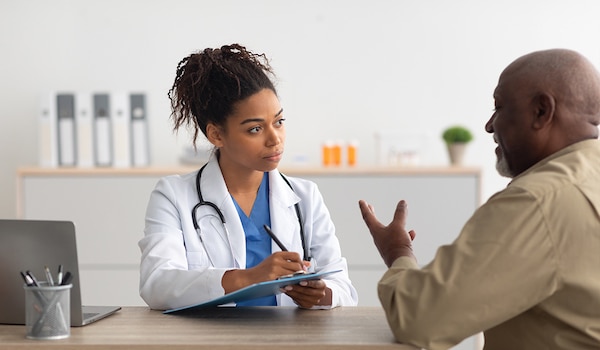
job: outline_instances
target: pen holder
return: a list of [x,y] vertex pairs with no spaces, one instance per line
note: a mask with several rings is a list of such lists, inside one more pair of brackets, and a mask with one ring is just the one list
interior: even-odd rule
[[70,336],[70,292],[72,285],[67,285],[51,286],[46,283],[40,282],[40,286],[24,286],[25,293],[26,331],[26,337],[30,339],[46,340],[51,339],[62,339]]

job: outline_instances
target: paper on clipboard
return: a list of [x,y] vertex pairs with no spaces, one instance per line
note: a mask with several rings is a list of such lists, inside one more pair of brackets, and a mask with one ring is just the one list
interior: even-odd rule
[[318,279],[325,276],[342,271],[343,270],[336,270],[334,271],[327,271],[316,273],[309,273],[276,280],[262,282],[254,284],[203,303],[167,310],[162,313],[166,314],[175,313],[179,311],[198,309],[213,307],[233,302],[239,302],[263,297],[271,295],[281,294],[281,288],[287,285],[300,283],[300,281]]

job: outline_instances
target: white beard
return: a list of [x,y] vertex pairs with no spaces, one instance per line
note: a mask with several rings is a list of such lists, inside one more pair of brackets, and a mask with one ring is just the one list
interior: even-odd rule
[[513,178],[515,176],[513,176],[509,166],[503,154],[498,159],[496,163],[496,169],[501,176],[509,178]]

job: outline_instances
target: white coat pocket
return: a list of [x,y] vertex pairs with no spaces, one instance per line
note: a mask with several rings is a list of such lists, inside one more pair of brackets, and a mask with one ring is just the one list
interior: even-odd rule
[[206,268],[211,266],[211,264],[206,253],[202,251],[198,252],[192,252],[188,251],[186,254],[188,263],[188,269],[191,270]]

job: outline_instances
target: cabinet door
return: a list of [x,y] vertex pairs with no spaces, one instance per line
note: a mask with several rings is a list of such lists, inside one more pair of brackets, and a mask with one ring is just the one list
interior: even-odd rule
[[456,237],[464,224],[478,206],[479,200],[479,178],[475,175],[355,175],[334,176],[327,175],[305,177],[317,183],[331,214],[342,247],[342,251],[351,266],[356,267],[384,265],[373,243],[359,210],[358,201],[362,198],[374,206],[378,217],[384,225],[391,221],[397,202],[402,199],[407,200],[408,208],[407,229],[414,229],[418,235],[414,243],[415,254],[422,266],[433,258],[437,249],[441,245],[451,243]]

